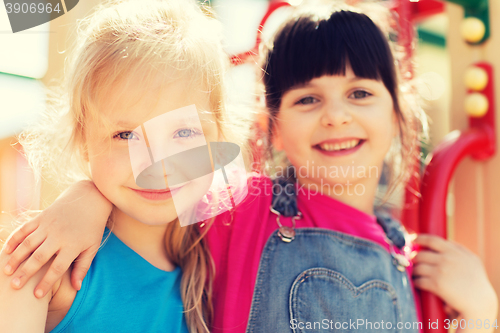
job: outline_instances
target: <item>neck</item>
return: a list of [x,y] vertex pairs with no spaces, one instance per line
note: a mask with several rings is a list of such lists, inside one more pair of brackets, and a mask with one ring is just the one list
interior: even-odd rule
[[112,232],[124,243],[146,260],[152,265],[162,270],[169,271],[173,270],[175,266],[168,257],[165,247],[165,232],[168,225],[147,225],[135,219],[124,213],[114,205],[112,212],[113,221]]
[[304,186],[305,188],[314,193],[316,191],[321,194],[329,196],[343,203],[359,210],[367,214],[371,215],[375,214],[373,209],[376,192],[378,185],[378,178],[376,179],[367,178],[353,182],[339,183],[335,184],[327,183],[323,181],[319,184],[315,181],[308,178],[304,178],[298,177],[299,184]]

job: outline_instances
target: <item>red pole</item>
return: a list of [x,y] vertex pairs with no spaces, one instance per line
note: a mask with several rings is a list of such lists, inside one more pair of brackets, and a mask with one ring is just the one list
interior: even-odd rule
[[[487,113],[481,117],[469,117],[470,128],[466,132],[455,131],[448,134],[445,138],[434,150],[429,163],[426,168],[421,183],[420,226],[420,232],[432,234],[447,238],[446,225],[446,204],[448,185],[456,167],[463,158],[470,156],[477,160],[483,161],[488,159],[496,152],[495,117],[495,107],[493,77],[493,70],[490,64],[482,62],[474,65],[485,70],[488,75],[488,82],[482,93],[488,98],[489,106]],[[433,333],[445,333],[443,322],[447,318],[443,308],[443,302],[436,296],[427,292],[421,292],[422,314],[424,324],[423,329],[426,333],[431,331],[426,323],[439,321],[438,329],[432,329]]]

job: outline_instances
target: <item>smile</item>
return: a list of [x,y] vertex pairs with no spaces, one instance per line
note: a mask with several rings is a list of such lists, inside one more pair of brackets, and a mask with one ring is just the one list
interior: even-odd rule
[[345,140],[332,140],[327,142],[323,142],[312,147],[329,156],[338,156],[352,153],[358,150],[366,140],[360,139],[349,139]]
[[174,189],[156,190],[143,190],[131,189],[136,193],[142,197],[151,200],[167,200],[169,199],[179,191],[183,186]]

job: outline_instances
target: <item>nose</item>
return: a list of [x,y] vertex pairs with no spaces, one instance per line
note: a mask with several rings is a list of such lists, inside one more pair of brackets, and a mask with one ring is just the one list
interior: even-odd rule
[[165,189],[167,185],[166,182],[166,178],[164,174],[164,168],[161,162],[152,164],[146,168],[137,176],[136,180],[136,184],[142,188],[147,189]]
[[171,175],[175,173],[176,169],[174,162],[173,163],[172,159],[166,158],[162,160],[162,162],[164,170],[164,174],[167,176]]
[[326,127],[336,127],[350,123],[352,119],[351,111],[349,106],[346,102],[339,99],[334,99],[332,98],[325,104],[321,118],[321,124]]

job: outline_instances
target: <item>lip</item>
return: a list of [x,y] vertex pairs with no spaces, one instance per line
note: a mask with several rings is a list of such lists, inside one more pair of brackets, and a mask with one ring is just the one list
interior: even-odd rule
[[169,199],[179,191],[183,186],[174,189],[156,190],[141,190],[130,188],[132,190],[136,193],[142,197],[146,199],[158,201],[159,200],[167,200]]
[[357,137],[343,137],[345,138],[340,138],[325,140],[318,143],[314,146],[318,146],[322,144],[329,143],[340,143],[353,140],[366,141],[366,139],[364,139]]
[[[363,146],[367,139],[363,139],[352,137],[349,138],[333,139],[323,141],[313,146],[312,148],[327,156],[335,157],[348,155],[352,154],[356,152]],[[359,140],[359,142],[355,147],[338,151],[326,151],[320,148],[320,145],[327,143],[332,144],[345,142],[352,140]]]

